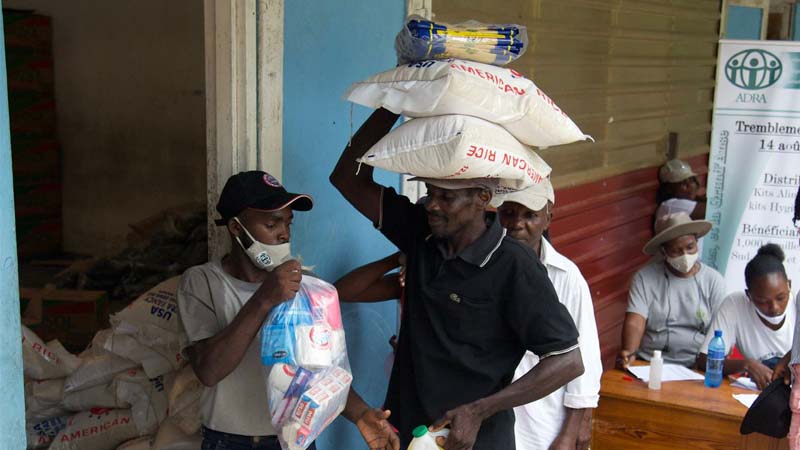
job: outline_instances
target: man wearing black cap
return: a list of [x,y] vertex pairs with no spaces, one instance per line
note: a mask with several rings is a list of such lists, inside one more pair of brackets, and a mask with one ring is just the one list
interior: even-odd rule
[[[583,370],[575,325],[565,307],[560,303],[544,268],[530,248],[506,236],[498,221],[486,213],[497,180],[485,179],[457,180],[424,179],[428,187],[428,195],[424,205],[415,205],[394,191],[374,183],[372,166],[357,167],[356,160],[390,131],[399,116],[380,108],[362,126],[342,155],[330,178],[335,188],[407,256],[405,294],[398,345],[385,405],[393,413],[389,419],[398,429],[402,446],[406,447],[414,434],[424,433],[418,425],[431,425],[433,431],[449,424],[450,434],[441,444],[445,450],[515,450],[513,407],[542,398],[581,374]],[[541,363],[511,384],[515,369],[527,349],[541,357]]]
[[[232,176],[225,184],[216,208],[222,218],[216,224],[227,227],[232,241],[231,252],[221,259],[188,269],[182,276],[177,295],[182,320],[188,339],[184,351],[200,381],[207,387],[201,400],[203,421],[203,450],[242,449],[280,450],[276,433],[270,421],[265,383],[263,377],[259,343],[255,339],[265,319],[273,307],[294,297],[300,287],[302,268],[298,261],[291,259],[289,245],[293,211],[309,211],[313,205],[310,195],[288,193],[273,176],[261,171],[248,171]],[[372,449],[398,450],[389,443],[395,438],[382,411],[369,408],[352,390],[343,414],[356,424]]]

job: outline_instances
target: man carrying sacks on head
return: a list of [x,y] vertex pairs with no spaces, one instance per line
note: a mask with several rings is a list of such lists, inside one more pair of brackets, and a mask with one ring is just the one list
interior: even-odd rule
[[[190,344],[185,351],[198,378],[206,387],[201,400],[203,419],[203,450],[242,448],[265,450],[280,450],[276,432],[270,420],[266,387],[261,363],[259,332],[264,321],[274,307],[294,297],[300,288],[302,269],[298,261],[291,259],[289,245],[293,211],[309,211],[312,207],[311,196],[287,192],[274,177],[264,172],[250,171],[234,175],[226,182],[216,208],[223,218],[216,223],[226,226],[233,244],[230,253],[221,259],[191,268],[182,276],[178,291],[178,302],[181,318]],[[371,449],[397,450],[397,438],[391,430],[382,411],[369,408],[357,394],[351,389],[343,415],[356,424]]]
[[[486,213],[497,180],[488,179],[443,180],[423,178],[429,188],[425,205],[414,205],[407,199],[373,182],[373,169],[365,165],[357,171],[356,159],[390,131],[398,116],[380,108],[366,121],[345,150],[331,176],[331,181],[350,203],[364,215],[407,256],[406,293],[397,352],[385,405],[392,413],[390,420],[399,430],[402,448],[409,444],[414,427],[431,424],[434,431],[449,425],[451,434],[441,444],[446,449],[515,450],[513,407],[542,398],[581,374],[583,370],[575,325],[565,307],[559,302],[545,270],[531,249],[506,236],[498,221]],[[542,362],[515,382],[511,382],[516,367],[527,349],[541,356]]]

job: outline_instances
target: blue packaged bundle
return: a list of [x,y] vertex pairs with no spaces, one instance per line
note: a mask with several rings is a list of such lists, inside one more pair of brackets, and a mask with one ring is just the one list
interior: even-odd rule
[[280,363],[296,366],[296,355],[295,328],[301,326],[309,326],[313,324],[312,309],[308,297],[298,293],[293,300],[278,305],[271,311],[262,328],[262,341],[261,352],[263,365],[272,365]]
[[399,64],[405,64],[434,59],[446,59],[453,58],[473,61],[501,66],[517,59],[526,51],[528,44],[527,31],[524,26],[511,24],[485,24],[475,21],[470,21],[453,25],[429,21],[417,16],[411,16],[397,37],[395,44]]

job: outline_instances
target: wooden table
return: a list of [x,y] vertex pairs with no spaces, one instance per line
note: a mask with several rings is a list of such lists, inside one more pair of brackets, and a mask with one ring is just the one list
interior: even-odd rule
[[594,415],[592,450],[625,450],[629,449],[664,450],[671,449],[721,450],[745,449],[750,450],[788,450],[788,443],[786,439],[779,440],[755,433],[744,436],[739,433],[739,427],[747,409],[733,398],[732,394],[756,392],[730,386],[729,380],[724,380],[722,386],[714,389],[705,387],[702,381],[663,382],[661,391],[650,390],[644,382],[623,371],[614,369],[604,372],[602,379],[599,406]]

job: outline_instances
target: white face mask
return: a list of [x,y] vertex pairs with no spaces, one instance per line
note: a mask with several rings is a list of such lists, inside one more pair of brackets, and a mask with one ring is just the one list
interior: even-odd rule
[[246,248],[238,236],[234,237],[256,267],[260,269],[270,271],[287,260],[291,259],[290,242],[282,244],[272,245],[265,244],[255,239],[244,226],[238,218],[234,217],[244,231],[252,242],[250,246]]
[[699,257],[699,253],[690,254],[686,253],[682,255],[677,257],[672,257],[666,256],[666,261],[675,269],[682,273],[689,273],[692,269],[697,261]]
[[764,314],[751,302],[755,311],[760,318],[769,323],[773,325],[778,325],[782,323],[786,315],[787,311],[785,310],[781,315],[772,317],[768,316]]

